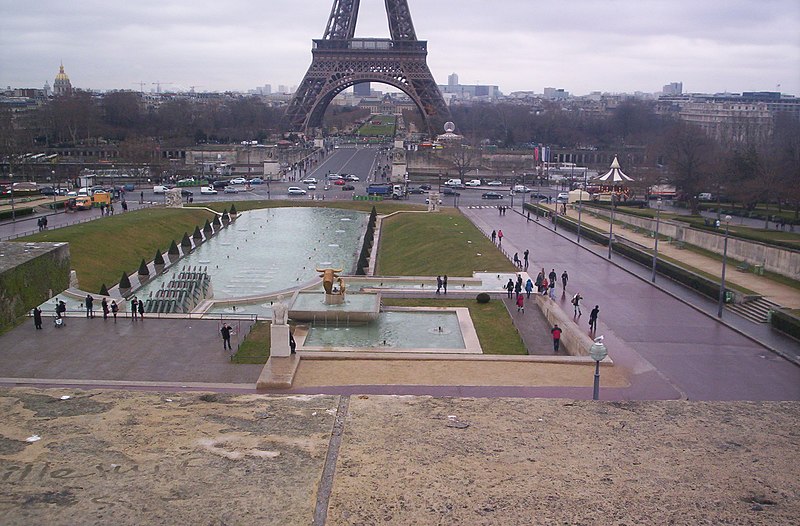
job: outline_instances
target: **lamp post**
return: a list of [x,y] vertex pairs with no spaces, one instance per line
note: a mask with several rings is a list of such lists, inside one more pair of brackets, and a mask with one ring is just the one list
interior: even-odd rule
[[13,174],[9,172],[10,184],[10,196],[11,200],[12,218],[12,222],[15,221],[15,215],[14,194],[14,189]]
[[610,224],[609,233],[608,256],[609,261],[612,256],[613,234],[614,215],[615,207],[615,194],[612,190],[611,197],[611,207]]
[[656,277],[656,270],[658,254],[659,231],[660,221],[660,214],[662,203],[662,199],[658,197],[656,204],[657,204],[656,223],[655,233],[654,250],[652,263],[652,267],[651,282],[655,283]]
[[722,316],[724,303],[725,289],[725,282],[727,258],[727,248],[729,232],[729,224],[731,220],[731,215],[725,215],[725,228],[724,243],[722,267],[721,280],[718,303],[718,311],[717,315],[720,319]]
[[602,342],[604,338],[602,335],[595,339],[589,350],[590,357],[596,362],[593,390],[593,400],[598,400],[599,398],[600,377],[599,366],[600,368],[600,363],[608,354],[606,346]]
[[56,198],[58,191],[57,193],[55,182],[55,170],[51,170],[51,179],[52,185],[51,187],[53,191],[53,210],[55,213],[56,207]]

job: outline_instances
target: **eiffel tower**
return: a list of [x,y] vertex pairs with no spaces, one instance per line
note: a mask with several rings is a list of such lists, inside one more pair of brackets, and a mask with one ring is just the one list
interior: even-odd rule
[[349,87],[364,82],[384,83],[396,87],[411,98],[421,113],[431,135],[449,116],[449,111],[426,62],[428,42],[417,39],[410,13],[407,0],[385,0],[391,39],[354,39],[360,0],[334,0],[333,6],[323,40],[313,40],[312,63],[289,106],[286,115],[289,127],[294,131],[304,131],[321,126],[326,109],[335,96]]

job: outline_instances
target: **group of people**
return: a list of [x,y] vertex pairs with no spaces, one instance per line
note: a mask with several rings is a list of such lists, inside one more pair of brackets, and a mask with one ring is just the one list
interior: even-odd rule
[[437,295],[442,294],[447,294],[448,276],[446,275],[440,276],[442,275],[437,275],[437,288],[436,293]]
[[101,216],[112,215],[114,214],[114,207],[112,203],[107,204],[103,203],[100,203],[100,208]]
[[500,217],[501,216],[503,216],[506,214],[507,208],[506,206],[501,205],[497,207],[499,212]]
[[502,246],[503,232],[501,228],[499,231],[493,230],[491,234],[491,241],[499,246]]
[[529,263],[529,250],[526,249],[523,253],[523,260],[520,260],[518,253],[515,253],[513,260],[515,265],[519,269],[527,271]]
[[41,216],[37,221],[38,230],[41,232],[47,229],[48,221],[46,216]]

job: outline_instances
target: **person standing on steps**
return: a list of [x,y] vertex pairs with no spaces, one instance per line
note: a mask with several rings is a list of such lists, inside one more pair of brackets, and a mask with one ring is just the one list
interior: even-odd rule
[[558,353],[560,346],[560,340],[562,331],[557,324],[551,329],[552,339],[553,337],[553,343],[554,353]]
[[563,287],[563,291],[566,292],[567,285],[569,277],[567,272],[565,269],[561,276],[562,283]]
[[595,332],[596,330],[597,320],[599,312],[599,307],[597,304],[592,311],[590,313],[589,324],[590,328],[590,332]]
[[224,322],[220,331],[223,341],[223,350],[232,350],[230,341],[231,333],[231,327]]

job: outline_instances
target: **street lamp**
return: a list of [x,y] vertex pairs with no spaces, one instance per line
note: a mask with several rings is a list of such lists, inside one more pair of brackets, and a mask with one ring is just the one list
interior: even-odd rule
[[652,267],[651,282],[655,283],[656,277],[656,271],[658,252],[659,233],[660,219],[660,214],[662,203],[662,199],[658,197],[656,204],[657,204],[656,223],[655,233],[654,250],[652,263]]
[[55,182],[55,170],[51,170],[51,180],[52,184],[51,187],[53,191],[53,210],[55,213],[56,209],[56,198],[58,191],[57,193]]
[[15,221],[15,215],[14,194],[14,189],[13,174],[9,172],[10,184],[10,196],[11,200],[12,218],[12,222]]
[[731,219],[731,215],[725,215],[725,230],[724,243],[722,267],[721,280],[719,295],[717,316],[721,319],[724,305],[725,287],[726,266],[727,260],[727,248],[729,232],[729,226]]
[[608,354],[606,346],[602,342],[605,337],[601,335],[595,339],[589,350],[590,357],[596,362],[593,391],[593,400],[599,400],[600,374],[600,363]]
[[610,225],[609,232],[608,255],[608,259],[610,260],[612,256],[613,235],[613,231],[615,204],[615,194],[612,190],[611,197],[611,206]]

